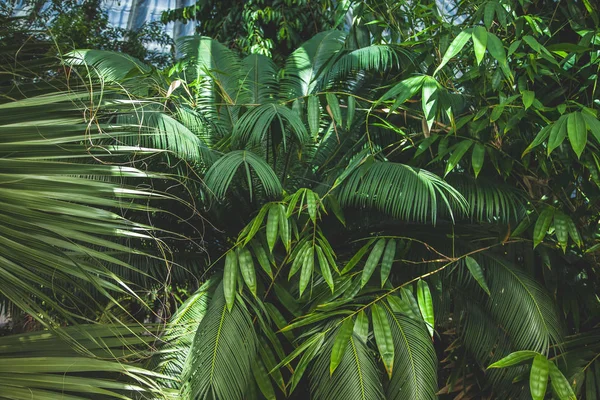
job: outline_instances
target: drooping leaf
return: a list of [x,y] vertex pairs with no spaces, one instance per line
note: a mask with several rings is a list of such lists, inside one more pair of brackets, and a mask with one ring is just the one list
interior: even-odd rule
[[417,284],[417,295],[419,308],[426,324],[431,337],[433,337],[434,327],[435,329],[434,319],[433,300],[432,302],[431,293],[428,284],[423,280],[419,280]]
[[530,390],[533,400],[543,400],[545,397],[549,374],[549,363],[545,356],[541,354],[538,354],[534,357],[530,373]]
[[570,143],[572,147],[578,158],[580,158],[583,151],[586,145],[587,141],[587,129],[585,121],[582,116],[580,112],[574,112],[568,115],[567,122],[567,131]]
[[490,295],[489,289],[485,280],[485,275],[484,277],[483,271],[480,266],[474,258],[467,256],[465,259],[466,266],[473,277],[487,294]]
[[224,294],[228,309],[231,311],[235,301],[236,294],[238,267],[238,258],[235,251],[229,251],[226,255],[225,259],[225,263],[223,277],[223,286]]
[[487,45],[487,31],[484,27],[478,26],[473,29],[472,36],[474,49],[477,65],[480,65],[484,57]]
[[450,44],[443,57],[439,65],[434,72],[434,75],[448,63],[451,59],[457,55],[471,38],[472,29],[467,29],[460,32],[456,37]]
[[389,378],[392,376],[394,363],[394,344],[389,322],[385,310],[376,304],[372,304],[371,308],[373,323],[373,331],[378,350]]
[[353,333],[354,323],[353,318],[346,318],[338,330],[336,334],[335,339],[331,353],[330,365],[329,372],[331,376],[337,367],[340,363],[343,356],[348,346],[349,341]]
[[396,241],[393,239],[389,239],[384,251],[381,263],[381,286],[383,287],[387,280],[390,274],[396,252]]
[[375,244],[365,264],[361,278],[361,287],[364,287],[368,282],[379,262],[385,248],[385,239],[379,239]]

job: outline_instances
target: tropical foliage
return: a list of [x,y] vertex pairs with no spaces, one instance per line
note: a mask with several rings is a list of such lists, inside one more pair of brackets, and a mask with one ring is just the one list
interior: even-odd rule
[[[600,398],[600,320],[597,275],[600,123],[596,90],[600,51],[598,10],[588,1],[551,4],[494,0],[459,2],[455,10],[445,14],[431,4],[364,1],[349,6],[350,29],[319,32],[287,56],[273,59],[262,54],[241,55],[212,38],[197,36],[179,39],[177,64],[163,72],[123,54],[83,49],[68,54],[64,64],[81,74],[88,88],[1,104],[3,161],[24,166],[7,170],[0,200],[3,204],[2,237],[16,249],[3,256],[0,272],[16,276],[0,286],[0,292],[14,309],[22,309],[73,347],[73,358],[91,360],[85,375],[68,374],[67,394],[86,396],[78,384],[105,396],[178,396],[184,399],[399,399]],[[0,337],[0,385],[44,390],[61,369],[37,370],[25,348],[3,353],[3,344],[31,340],[43,348],[50,335]],[[109,385],[116,364],[105,359],[107,350],[121,363],[122,380]],[[170,252],[165,269],[152,263],[168,245]],[[4,372],[16,356],[31,369]],[[68,307],[77,300],[102,314]],[[83,120],[68,119],[71,111],[83,111]],[[140,177],[153,189],[134,186]],[[182,209],[194,209],[181,222]],[[121,240],[134,232],[137,240]],[[163,327],[151,323],[171,319]],[[17,372],[22,380],[9,383]]]

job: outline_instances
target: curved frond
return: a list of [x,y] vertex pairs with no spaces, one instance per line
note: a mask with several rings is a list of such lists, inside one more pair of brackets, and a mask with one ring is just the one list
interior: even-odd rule
[[[175,379],[179,379],[184,369],[185,363],[193,343],[199,325],[206,314],[209,302],[209,289],[211,285],[211,280],[200,288],[181,305],[168,323],[165,334],[161,339],[165,342],[154,357],[152,369],[164,375],[171,377]],[[174,388],[174,382],[166,380],[164,384]]]
[[340,31],[332,30],[331,31],[321,32],[306,42],[291,54],[286,61],[284,72],[281,82],[282,95],[286,98],[293,98],[305,96],[313,93],[318,90],[319,80],[323,78],[323,74],[330,65],[336,55],[343,47],[346,34]]
[[238,150],[226,154],[213,164],[206,174],[206,184],[213,192],[218,199],[223,198],[229,187],[238,169],[243,165],[244,167],[251,198],[253,192],[252,181],[252,177],[250,173],[250,168],[254,171],[254,175],[258,178],[267,196],[279,196],[282,192],[282,188],[280,182],[272,168],[260,157],[248,151]]
[[257,340],[250,315],[241,301],[236,301],[232,309],[228,311],[221,284],[216,289],[208,309],[198,328],[184,370],[182,392],[187,398],[200,399],[214,399],[241,400],[245,398],[246,391],[253,378],[252,373],[252,366],[257,350]]
[[435,399],[437,390],[437,356],[430,336],[425,326],[420,322],[399,313],[395,313],[388,309],[386,313],[390,326],[394,343],[395,353],[393,371],[387,390],[387,400],[408,400]]
[[398,64],[398,58],[396,52],[391,46],[385,45],[373,45],[361,48],[350,51],[339,58],[332,67],[328,74],[327,81],[331,81],[346,75],[362,71],[372,71],[381,73],[389,69]]
[[269,134],[272,123],[276,118],[282,135],[282,140],[285,148],[286,142],[285,125],[289,126],[298,144],[303,145],[308,139],[308,133],[301,119],[296,113],[285,106],[271,103],[262,105],[252,109],[244,114],[238,121],[234,127],[232,135],[232,139],[251,146],[256,146],[261,144],[264,140],[265,136]]
[[501,221],[505,223],[512,221],[519,221],[525,211],[526,199],[515,190],[505,186],[495,183],[491,183],[483,179],[476,180],[463,175],[459,178],[449,177],[448,180],[456,190],[462,194],[466,200],[468,205],[468,216],[472,221],[486,222]]
[[385,398],[381,382],[382,375],[375,362],[373,353],[357,335],[353,334],[349,338],[343,355],[339,364],[332,375],[330,375],[330,357],[336,336],[332,334],[321,349],[320,353],[311,369],[310,378],[310,387],[312,395],[315,400],[344,400],[348,399],[359,400],[376,400]]
[[245,96],[251,104],[261,104],[275,100],[278,96],[279,90],[279,83],[277,77],[278,69],[272,59],[263,55],[257,54],[251,54],[242,60],[243,81],[242,84],[243,90],[247,92]]
[[[31,398],[83,400],[95,395],[104,398],[129,399],[141,394],[152,395],[159,395],[162,391],[155,380],[164,376],[159,374],[125,362],[128,357],[140,358],[144,349],[154,339],[143,326],[91,325],[81,325],[60,329],[60,335],[55,332],[38,332],[0,337],[0,398],[12,400]],[[85,350],[90,356],[85,356],[75,351],[74,345],[78,348]],[[64,341],[61,336],[69,337],[74,343]]]
[[130,135],[118,137],[126,144],[139,147],[166,150],[174,154],[178,157],[189,162],[210,164],[216,157],[203,141],[181,123],[164,112],[153,110],[152,104],[150,109],[144,109],[143,105],[135,104],[141,107],[134,113],[118,115],[115,120],[116,126],[111,126],[116,129],[123,128],[127,130],[135,130]]
[[[90,292],[91,286],[108,298],[126,287],[125,282],[103,264],[107,263],[132,268],[127,263],[111,255],[113,251],[122,254],[132,254],[136,251],[119,243],[121,239],[141,238],[152,240],[153,228],[128,220],[117,214],[115,210],[158,211],[146,205],[151,198],[166,198],[160,194],[122,185],[118,180],[124,178],[150,178],[158,176],[124,165],[110,165],[110,156],[131,154],[135,151],[119,146],[106,146],[89,147],[100,137],[118,136],[119,132],[93,131],[83,117],[82,107],[74,101],[90,100],[88,94],[60,93],[0,105],[0,275],[0,293],[22,310],[40,319],[42,323],[51,323],[53,319],[46,315],[47,306],[64,315],[71,315],[70,305],[93,308],[98,306]],[[146,154],[153,154],[154,150],[146,149]],[[95,162],[102,156],[105,163]],[[45,302],[46,306],[42,308],[38,302]]]
[[339,189],[339,199],[341,204],[345,206],[374,208],[398,218],[407,220],[428,221],[435,223],[438,212],[438,202],[441,200],[448,211],[452,216],[451,203],[457,203],[462,209],[466,206],[464,199],[458,191],[434,174],[425,170],[397,163],[387,162],[375,162],[364,164],[350,173]]
[[555,303],[545,289],[526,273],[514,265],[503,259],[490,257],[484,260],[490,281],[489,285],[491,294],[487,307],[490,314],[502,327],[507,334],[517,350],[531,350],[547,354],[551,345],[560,343],[562,338],[562,327]]
[[121,83],[128,78],[142,75],[151,72],[152,68],[139,60],[124,53],[119,53],[110,51],[85,49],[83,50],[74,50],[66,55],[66,64],[73,66],[84,66],[97,77],[105,82],[116,83]]

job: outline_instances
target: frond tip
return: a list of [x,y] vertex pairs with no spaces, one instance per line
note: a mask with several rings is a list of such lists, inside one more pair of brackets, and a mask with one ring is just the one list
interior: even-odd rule
[[280,182],[272,168],[260,157],[248,151],[239,150],[230,152],[218,160],[209,170],[206,175],[206,184],[213,192],[216,197],[220,199],[225,195],[233,178],[241,165],[245,167],[247,181],[251,199],[253,190],[252,179],[250,172],[250,166],[262,185],[266,195],[271,196],[276,196],[282,194],[282,188]]
[[339,201],[344,206],[351,206],[365,208],[373,208],[391,215],[396,218],[425,222],[429,220],[435,224],[438,210],[438,200],[442,200],[453,218],[451,203],[457,204],[463,213],[466,208],[466,202],[463,196],[455,189],[436,175],[425,170],[397,163],[387,162],[375,162],[364,165],[357,169],[343,182],[339,191]]

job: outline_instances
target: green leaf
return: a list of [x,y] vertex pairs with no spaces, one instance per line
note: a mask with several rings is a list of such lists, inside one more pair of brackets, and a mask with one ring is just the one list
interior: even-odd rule
[[563,115],[554,123],[551,129],[548,142],[548,146],[547,150],[548,156],[556,148],[561,145],[565,138],[567,134],[567,121],[568,115]]
[[504,74],[508,79],[512,79],[512,75],[508,67],[505,49],[501,40],[497,36],[490,32],[488,32],[487,48],[490,53],[498,62],[501,69]]
[[342,117],[341,110],[339,105],[339,101],[336,95],[332,93],[328,92],[326,94],[326,99],[336,124],[341,127],[342,125]]
[[493,368],[503,368],[519,364],[523,362],[531,359],[538,355],[537,352],[525,350],[526,351],[517,351],[512,353],[498,361],[497,361],[489,366],[488,365],[488,369]]
[[358,314],[355,322],[353,330],[356,335],[365,343],[367,343],[369,331],[369,320],[367,315],[365,311],[361,310]]
[[256,273],[252,256],[250,252],[247,248],[240,248],[238,254],[238,258],[240,270],[244,281],[248,287],[251,293],[256,296]]
[[487,43],[487,31],[484,27],[480,26],[476,26],[473,30],[472,34],[474,50],[476,58],[477,65],[480,65],[484,57],[486,49]]
[[505,106],[502,104],[500,104],[494,107],[490,116],[490,121],[493,122],[497,121],[500,118],[504,111]]
[[354,323],[353,318],[346,318],[341,326],[337,332],[331,353],[329,373],[332,375],[338,366],[341,361],[345,351],[347,349],[349,340],[353,333]]
[[546,207],[540,214],[536,222],[534,229],[533,236],[534,248],[542,242],[545,237],[553,219],[555,210],[553,207]]
[[524,105],[525,109],[528,109],[533,103],[535,99],[535,91],[525,90],[521,92],[522,96],[522,101]]
[[330,268],[326,257],[321,247],[320,246],[316,246],[317,257],[319,262],[321,273],[325,281],[330,288],[332,293],[334,292],[334,283]]
[[548,125],[543,128],[540,131],[536,136],[532,142],[523,152],[521,156],[522,158],[527,154],[534,148],[546,141],[546,140],[549,136],[553,128],[553,125]]
[[355,113],[356,103],[356,99],[352,96],[348,96],[347,103],[347,118],[346,129],[349,130],[351,126],[354,119]]
[[434,315],[433,302],[431,296],[430,290],[428,284],[424,280],[420,279],[417,284],[417,296],[419,308],[426,324],[431,337],[433,337],[434,329],[435,326],[434,321]]
[[278,204],[277,207],[279,210],[279,218],[278,227],[279,233],[281,240],[284,245],[285,249],[289,252],[291,245],[291,236],[289,223],[286,210],[284,204]]
[[269,247],[270,252],[272,252],[277,240],[278,234],[278,228],[280,216],[279,215],[279,209],[276,205],[272,205],[269,209],[267,220],[266,231],[267,242]]
[[275,400],[276,396],[268,374],[264,365],[260,359],[256,357],[252,370],[255,380],[261,392],[267,400]]
[[485,154],[485,146],[480,143],[475,143],[472,152],[472,167],[476,178],[477,178],[483,166]]
[[584,119],[586,123],[587,128],[592,134],[596,140],[596,141],[600,143],[600,121],[594,116],[590,115],[586,112],[582,112],[581,114]]
[[312,221],[316,224],[317,212],[316,201],[316,197],[317,195],[313,192],[307,189],[305,193],[306,197],[307,207],[308,213]]
[[381,287],[383,287],[388,278],[393,264],[396,251],[396,242],[394,239],[390,239],[387,244],[384,251],[381,264]]
[[309,95],[307,103],[307,113],[308,123],[311,134],[313,137],[317,136],[319,132],[320,120],[321,116],[320,111],[319,101],[318,97],[314,95]]
[[485,280],[485,275],[484,277],[483,271],[477,261],[468,255],[465,259],[466,264],[469,271],[484,291],[490,296],[490,291]]
[[231,250],[226,254],[224,272],[223,280],[223,284],[224,294],[228,310],[231,312],[233,306],[235,301],[238,269],[238,261],[236,256],[235,251]]
[[530,390],[533,400],[543,400],[545,396],[548,381],[549,371],[549,363],[545,356],[541,354],[537,354],[534,358],[533,361],[530,374]]
[[290,394],[294,391],[297,385],[300,381],[309,364],[319,352],[325,340],[324,336],[321,336],[319,340],[310,346],[302,356],[299,362],[294,370],[292,377],[291,382],[289,393]]
[[376,343],[388,376],[390,380],[393,372],[394,358],[394,344],[388,318],[384,309],[377,304],[373,304],[371,308],[373,323],[373,331]]
[[303,293],[307,287],[312,277],[313,270],[314,266],[314,249],[310,244],[306,251],[303,262],[302,267],[300,278],[299,287],[299,296],[301,297]]
[[273,273],[271,267],[271,263],[267,254],[262,244],[258,241],[251,241],[250,244],[255,255],[261,267],[267,274],[273,280]]
[[587,130],[585,121],[582,116],[581,112],[574,112],[569,115],[567,121],[567,129],[569,140],[574,151],[577,155],[579,159],[586,145],[587,139]]
[[406,79],[397,84],[385,93],[375,105],[382,101],[389,100],[387,99],[395,98],[395,102],[390,108],[390,113],[396,110],[401,105],[421,90],[424,81],[426,77],[424,76],[415,76]]
[[484,14],[484,23],[487,29],[490,29],[492,25],[495,12],[496,8],[496,4],[495,1],[489,1],[485,3]]
[[375,244],[365,264],[361,278],[361,287],[363,287],[367,284],[371,277],[380,260],[384,250],[385,246],[385,239],[379,239]]
[[439,85],[435,79],[431,77],[427,76],[424,79],[422,87],[422,97],[421,102],[422,108],[427,125],[430,131],[436,116],[438,99],[437,93],[439,88]]
[[[576,396],[571,386],[568,381],[562,373],[554,363],[548,361],[549,367],[549,371],[551,382],[552,387],[554,392],[557,396],[559,400],[576,400]],[[586,385],[588,384],[588,380],[586,376]],[[588,399],[592,399],[594,397],[585,397]],[[590,372],[589,368],[587,372]]]
[[448,161],[445,172],[445,176],[455,168],[460,161],[464,155],[470,148],[474,143],[470,140],[465,140],[456,145]]
[[569,225],[568,221],[569,217],[560,211],[556,211],[554,217],[554,226],[556,237],[560,245],[564,252],[566,252],[566,248],[568,243],[569,231]]
[[343,275],[353,269],[361,260],[368,251],[371,244],[377,239],[371,239],[367,241],[367,242],[364,246],[360,248],[344,267],[340,273],[342,275]]
[[433,74],[435,76],[439,70],[445,66],[451,59],[457,55],[471,38],[472,29],[467,29],[460,32],[457,36],[451,43],[445,53],[440,64],[436,69]]

